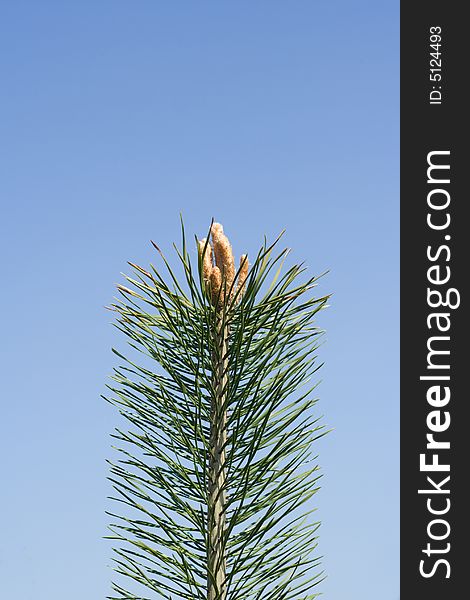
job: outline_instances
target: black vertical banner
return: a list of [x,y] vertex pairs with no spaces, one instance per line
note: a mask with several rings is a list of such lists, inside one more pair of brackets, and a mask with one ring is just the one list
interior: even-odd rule
[[464,16],[465,3],[428,0],[401,3],[401,330],[401,600],[451,600],[468,596],[469,555],[470,453],[469,383],[470,373],[468,294],[470,271],[470,223],[465,219],[470,203],[469,192],[465,188],[469,180],[469,104],[464,91],[468,77],[468,23]]

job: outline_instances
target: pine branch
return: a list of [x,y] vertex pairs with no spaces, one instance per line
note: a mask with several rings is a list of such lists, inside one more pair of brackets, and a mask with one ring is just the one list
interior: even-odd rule
[[321,332],[313,323],[319,310],[326,306],[327,297],[313,298],[308,294],[316,285],[317,277],[298,283],[304,267],[295,265],[283,272],[287,251],[272,256],[276,244],[263,246],[250,267],[244,254],[236,270],[231,247],[220,225],[212,223],[209,237],[198,242],[198,273],[195,277],[183,234],[182,250],[177,250],[185,281],[183,285],[157,247],[169,276],[169,285],[159,270],[130,264],[135,274],[119,290],[121,299],[112,306],[119,316],[116,326],[128,339],[131,348],[139,353],[134,361],[116,352],[124,364],[116,370],[110,399],[130,425],[128,431],[116,429],[118,461],[110,462],[110,477],[121,512],[113,514],[112,539],[116,540],[116,572],[133,583],[135,592],[128,591],[122,583],[114,583],[115,599],[285,600],[314,598],[313,588],[321,579],[321,573],[313,573],[320,560],[314,557],[318,525],[302,507],[318,490],[319,474],[311,443],[326,433],[315,414],[314,385],[307,383],[319,367],[315,360]]
[[227,476],[226,471],[227,414],[228,377],[228,350],[229,328],[225,320],[225,314],[217,315],[217,329],[215,335],[215,350],[213,354],[213,362],[214,392],[211,407],[211,413],[210,450],[208,464],[209,498],[208,505],[208,581],[207,596],[208,600],[226,600],[226,590],[225,521]]

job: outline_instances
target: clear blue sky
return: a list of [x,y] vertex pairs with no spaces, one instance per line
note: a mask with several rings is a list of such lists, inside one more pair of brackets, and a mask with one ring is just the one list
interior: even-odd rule
[[327,329],[319,407],[334,430],[318,447],[324,473],[323,488],[316,500],[322,524],[320,549],[329,578],[321,585],[326,600],[398,600],[398,109],[398,1],[165,1],[83,0],[79,1],[17,0],[0,6],[0,67],[2,88],[0,116],[0,171],[2,280],[1,315],[2,469],[0,567],[2,597],[14,600],[101,600],[110,590],[110,548],[100,537],[106,534],[106,457],[110,455],[108,435],[116,421],[113,409],[99,399],[115,361],[109,347],[122,345],[103,306],[109,303],[128,259],[146,266],[155,256],[147,240],[154,239],[168,254],[179,237],[178,213],[182,211],[189,233],[204,234],[212,215],[224,224],[237,252],[254,252],[265,233],[270,237],[287,227],[286,244],[316,272],[331,269],[320,290],[334,293],[329,311],[322,314],[319,324]]

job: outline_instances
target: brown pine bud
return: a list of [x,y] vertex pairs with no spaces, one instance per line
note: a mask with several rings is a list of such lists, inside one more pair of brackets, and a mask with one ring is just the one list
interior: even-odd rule
[[214,266],[211,271],[210,275],[210,279],[211,291],[212,302],[214,306],[219,302],[224,302],[223,296],[223,292],[221,293],[222,282],[222,278],[220,270],[218,266]]
[[247,255],[243,254],[240,258],[240,266],[237,285],[238,300],[240,300],[244,294],[246,286],[246,281],[248,274],[249,264]]
[[213,223],[211,230],[213,244],[216,264],[222,274],[225,290],[229,291],[234,281],[235,275],[235,266],[233,254],[231,246],[227,237],[224,233],[222,225],[218,223]]
[[212,257],[212,248],[210,243],[205,244],[208,241],[204,238],[198,242],[198,249],[200,257],[202,257],[203,277],[205,283],[208,284],[209,282],[213,264]]

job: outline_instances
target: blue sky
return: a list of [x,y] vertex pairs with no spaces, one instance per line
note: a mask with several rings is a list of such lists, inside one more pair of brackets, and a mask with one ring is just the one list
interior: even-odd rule
[[328,578],[321,587],[325,600],[394,600],[398,599],[398,183],[398,63],[399,57],[398,2],[344,1],[167,2],[114,0],[70,2],[17,0],[0,7],[0,68],[3,90],[0,105],[0,146],[1,254],[3,258],[2,329],[2,469],[0,571],[3,596],[17,600],[103,599],[110,590],[110,548],[101,538],[106,532],[108,435],[117,421],[112,409],[99,399],[115,361],[109,347],[124,347],[103,306],[109,303],[128,259],[143,265],[156,261],[150,238],[171,255],[171,243],[179,239],[179,211],[183,214],[189,234],[205,234],[211,217],[223,222],[237,252],[254,253],[265,234],[273,238],[283,227],[294,258],[306,262],[314,273],[331,269],[321,286],[321,293],[333,292],[331,307],[318,321],[327,331],[319,406],[333,432],[317,445],[324,474],[322,491],[315,498],[322,522],[320,548]]

